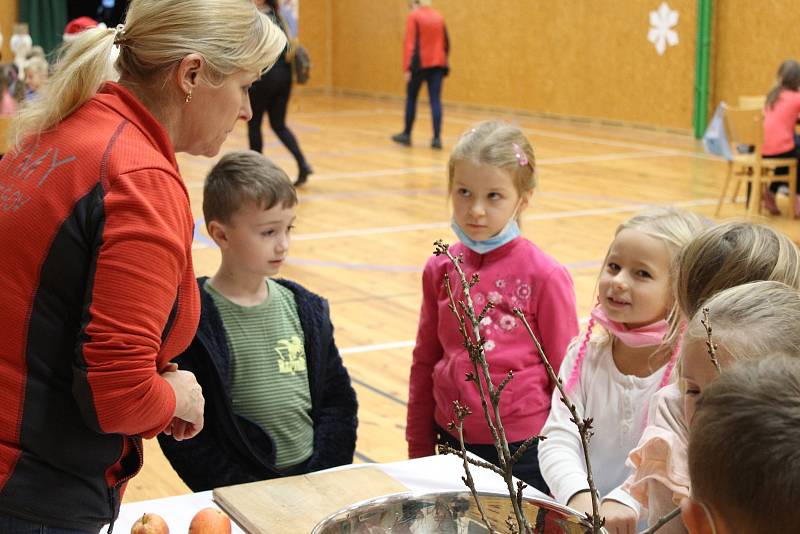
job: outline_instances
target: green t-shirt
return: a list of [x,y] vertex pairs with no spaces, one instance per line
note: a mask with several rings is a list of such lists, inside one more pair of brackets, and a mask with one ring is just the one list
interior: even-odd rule
[[229,300],[208,283],[203,286],[213,300],[221,315],[231,356],[231,394],[234,412],[255,422],[265,428],[274,441],[276,448],[276,468],[283,469],[299,464],[311,456],[313,449],[313,422],[311,418],[311,402],[302,330],[292,291],[268,279],[267,284],[269,294],[265,301],[255,306],[241,306]]

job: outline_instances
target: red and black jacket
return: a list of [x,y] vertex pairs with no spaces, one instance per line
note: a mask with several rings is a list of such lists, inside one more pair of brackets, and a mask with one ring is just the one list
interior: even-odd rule
[[165,130],[131,93],[119,85],[108,82],[97,95],[53,129],[7,153],[0,163],[0,404],[0,512],[66,529],[97,530],[116,517],[124,483],[138,472],[142,463],[141,437],[154,437],[169,424],[176,404],[172,388],[157,372],[189,346],[199,319],[199,298],[191,261],[193,219],[172,146]]
[[412,10],[407,17],[404,44],[403,70],[413,72],[417,70],[437,67],[448,68],[449,40],[443,16],[438,11],[426,6]]

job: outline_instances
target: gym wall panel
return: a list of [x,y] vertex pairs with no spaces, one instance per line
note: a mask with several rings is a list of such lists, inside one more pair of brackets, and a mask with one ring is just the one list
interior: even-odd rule
[[333,63],[331,56],[332,25],[331,14],[332,0],[302,0],[299,4],[300,14],[299,33],[300,41],[307,50],[311,59],[311,76],[305,87],[318,88],[322,87],[327,88],[333,85],[332,79]]
[[[434,7],[445,15],[451,40],[451,74],[445,81],[443,98],[445,102],[632,123],[690,131],[694,96],[697,0],[666,0],[670,8],[678,12],[677,34],[680,42],[659,55],[647,38],[651,11],[657,11],[663,0],[458,0],[434,0]],[[407,6],[407,0],[301,0],[301,31],[305,44],[312,43],[313,85],[322,83],[321,71],[326,75],[331,89],[377,95],[404,96],[404,84],[401,70],[402,44]],[[713,2],[713,26],[710,83],[710,111],[721,98],[733,103],[739,94],[765,94],[772,85],[777,67],[783,59],[800,56],[800,11],[795,0],[725,0]]]
[[[670,0],[670,6],[679,12],[678,31],[680,42],[660,56],[647,38],[650,11],[658,8],[661,0],[550,1],[546,0],[436,0],[433,5],[445,15],[451,42],[451,74],[444,86],[444,101],[510,108],[563,115],[602,118],[680,128],[690,128],[694,71],[695,5],[694,0]],[[406,0],[338,0],[333,3],[333,88],[362,92],[402,95],[404,87],[401,70],[402,44],[407,6]]]
[[748,0],[726,0],[714,3],[715,19],[712,64],[712,92],[710,102],[712,107],[722,100],[735,104],[739,95],[765,95],[773,85],[778,67],[783,60],[791,58],[800,59],[800,7],[795,0],[762,0],[755,2]]
[[12,34],[14,24],[18,19],[18,0],[0,0],[0,30],[3,34],[2,57],[2,62],[5,63],[11,62],[13,59],[9,45],[9,41]]
[[334,36],[333,40],[334,88],[340,89],[383,94],[404,94],[404,85],[402,69],[402,47],[407,9],[407,0],[333,0],[333,20]]

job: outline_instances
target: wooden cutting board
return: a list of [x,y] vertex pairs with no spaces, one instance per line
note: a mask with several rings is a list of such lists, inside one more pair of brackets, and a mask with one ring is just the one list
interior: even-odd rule
[[213,490],[213,498],[248,534],[307,534],[326,516],[356,502],[388,494],[409,491],[406,487],[379,469],[367,467],[324,473],[310,474],[219,488]]

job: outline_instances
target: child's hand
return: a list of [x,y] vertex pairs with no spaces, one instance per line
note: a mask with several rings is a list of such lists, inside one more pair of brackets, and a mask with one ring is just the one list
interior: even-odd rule
[[591,495],[589,491],[584,491],[574,495],[569,501],[567,505],[577,511],[583,514],[587,514],[591,517],[592,511],[592,506]]
[[[635,511],[629,507],[619,502],[611,500],[607,500],[602,503],[599,510],[599,514],[605,521],[604,528],[611,534],[635,534],[638,517]],[[581,513],[591,516],[592,512],[592,505],[590,492],[584,491],[573,496],[568,503],[568,506]]]
[[600,516],[605,518],[604,528],[611,534],[635,534],[638,517],[636,512],[631,508],[617,501],[611,500],[605,500],[600,507]]

